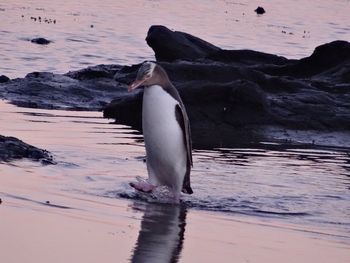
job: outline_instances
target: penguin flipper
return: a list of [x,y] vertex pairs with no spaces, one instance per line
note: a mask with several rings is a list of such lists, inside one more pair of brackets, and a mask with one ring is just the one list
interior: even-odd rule
[[181,109],[180,105],[176,105],[175,114],[176,114],[176,118],[183,132],[183,134],[187,155],[186,172],[184,178],[182,190],[182,192],[187,194],[191,194],[194,192],[193,191],[190,185],[190,174],[192,163],[192,152],[191,137],[189,123],[187,115],[185,111]]

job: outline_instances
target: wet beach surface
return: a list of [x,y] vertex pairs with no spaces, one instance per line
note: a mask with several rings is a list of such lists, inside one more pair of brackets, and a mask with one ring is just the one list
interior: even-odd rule
[[[288,146],[266,143],[244,147],[194,150],[194,167],[191,177],[195,194],[191,196],[183,195],[183,203],[189,209],[212,211],[231,215],[296,225],[301,228],[322,233],[328,238],[350,242],[350,150],[346,148],[325,147],[313,148],[300,145]],[[113,124],[102,118],[100,112],[81,112],[19,108],[1,101],[1,122],[6,124],[2,131],[5,135],[10,134],[51,152],[57,165],[43,165],[26,160],[1,163],[0,168],[3,182],[1,192],[3,200],[14,199],[42,202],[48,201],[52,204],[73,207],[70,203],[55,203],[54,198],[62,196],[70,196],[76,199],[83,197],[89,198],[137,200],[147,201],[148,199],[138,194],[127,184],[138,176],[146,178],[145,153],[141,134],[125,126]],[[35,182],[39,179],[40,183],[34,183],[34,188],[16,190],[11,187],[13,181],[30,182],[30,177]],[[75,209],[86,209],[80,206]]]
[[[0,164],[1,181],[0,228],[2,235],[0,245],[4,250],[2,257],[9,262],[33,261],[60,262],[64,260],[94,262],[102,260],[106,262],[122,261],[143,262],[210,262],[214,260],[230,262],[233,257],[238,262],[259,262],[263,259],[270,262],[308,262],[337,259],[337,262],[347,262],[350,243],[350,188],[350,151],[346,148],[333,148],[287,147],[271,143],[226,149],[203,149],[194,151],[194,167],[192,175],[192,183],[195,193],[191,196],[183,196],[183,205],[175,206],[161,203],[167,200],[159,195],[157,200],[134,192],[128,184],[138,176],[146,178],[145,155],[141,134],[127,127],[111,123],[101,117],[101,112],[63,111],[19,108],[1,101],[1,122],[7,124],[1,128],[4,135],[11,134],[52,153],[56,165],[45,165],[25,159]],[[13,253],[16,248],[21,253]]]

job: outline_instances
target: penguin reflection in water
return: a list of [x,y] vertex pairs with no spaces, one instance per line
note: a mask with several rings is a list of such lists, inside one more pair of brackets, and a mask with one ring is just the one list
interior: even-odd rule
[[168,187],[173,193],[175,202],[179,204],[181,191],[188,194],[193,194],[190,184],[190,172],[192,164],[192,155],[190,129],[188,117],[183,103],[176,88],[171,83],[164,69],[158,64],[151,62],[144,62],[138,70],[136,80],[128,86],[129,92],[140,86],[144,86],[142,117],[142,122],[144,139],[146,150],[146,161],[149,178],[148,181],[141,181],[129,184],[139,191],[151,193],[156,187],[164,185]]
[[171,263],[179,262],[183,247],[185,237],[186,219],[187,211],[186,206],[183,205],[171,206],[164,204],[147,203],[147,204],[135,202],[132,207],[136,212],[144,211],[141,223],[141,227],[139,233],[137,241],[133,250],[132,256],[130,261],[133,263]]

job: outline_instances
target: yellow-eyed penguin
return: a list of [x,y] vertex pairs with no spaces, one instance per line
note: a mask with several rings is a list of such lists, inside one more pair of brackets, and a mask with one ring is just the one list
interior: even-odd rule
[[155,187],[164,185],[170,188],[174,195],[175,202],[179,202],[180,194],[181,191],[188,194],[193,194],[190,184],[190,172],[192,164],[192,153],[190,129],[188,117],[183,103],[178,92],[169,79],[167,74],[161,66],[152,62],[145,62],[140,67],[135,81],[129,85],[128,90],[129,92],[140,86],[144,86],[142,114],[142,122],[144,139],[146,151],[146,161],[149,178],[149,183],[144,182],[132,183],[130,185],[138,190],[146,192],[151,192]]

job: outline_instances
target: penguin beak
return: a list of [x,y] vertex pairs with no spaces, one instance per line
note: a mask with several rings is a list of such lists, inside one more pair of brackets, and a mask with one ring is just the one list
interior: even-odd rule
[[140,80],[136,80],[129,85],[128,88],[128,92],[132,92],[135,89],[142,85],[146,80],[146,78]]

